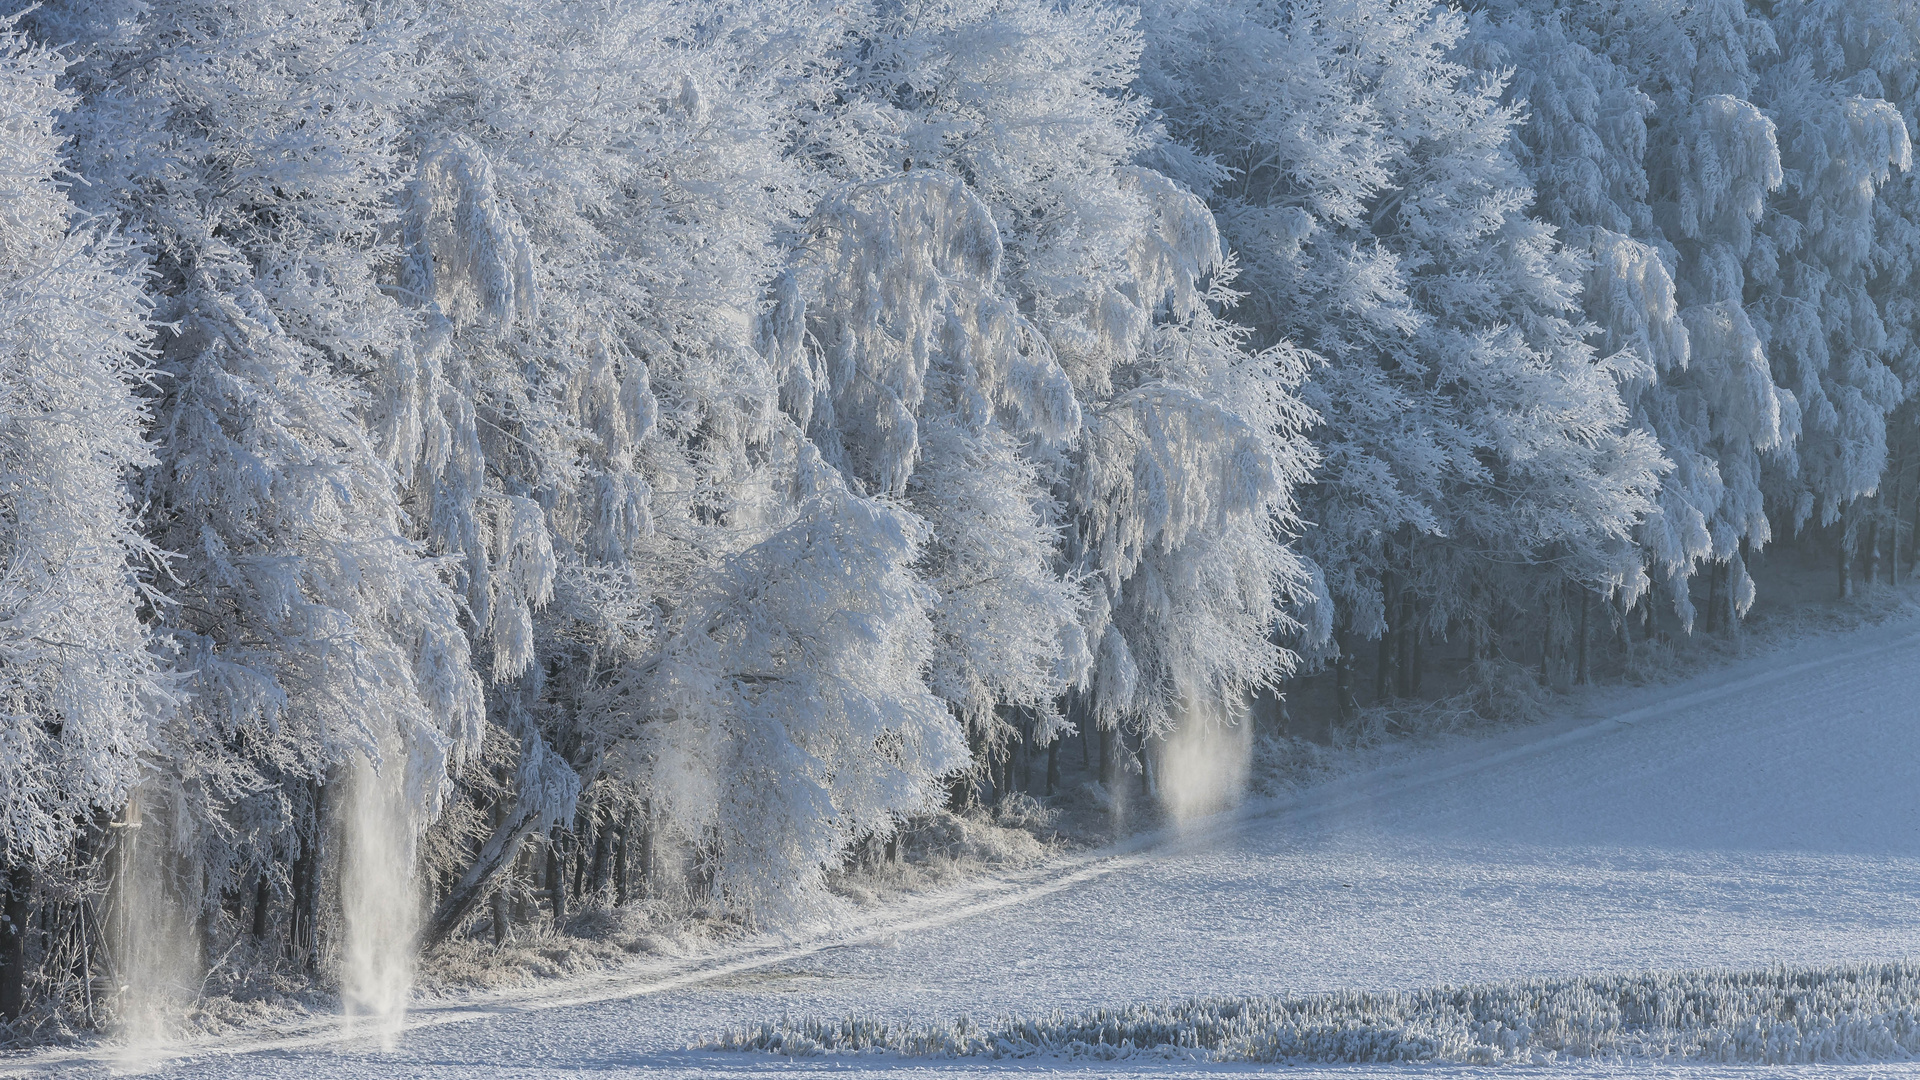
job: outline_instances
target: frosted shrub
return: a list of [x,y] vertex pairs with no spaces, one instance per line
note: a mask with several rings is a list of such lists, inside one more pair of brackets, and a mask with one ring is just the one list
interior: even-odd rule
[[902,1024],[851,1016],[840,1021],[788,1020],[726,1032],[706,1048],[803,1056],[845,1053],[884,1053],[912,1057],[1065,1058],[1110,1061],[1144,1057],[1220,1062],[1461,1063],[1553,1063],[1584,1059],[1804,1064],[1920,1060],[1920,968],[1900,963],[1875,966],[1747,972],[1701,971],[1501,984],[1394,993],[1341,992],[1297,998],[1206,999],[1009,1019],[986,1025],[962,1018],[948,1024]]

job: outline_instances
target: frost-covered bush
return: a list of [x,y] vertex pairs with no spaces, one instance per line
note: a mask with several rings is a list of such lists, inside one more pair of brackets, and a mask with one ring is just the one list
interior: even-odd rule
[[1728,1062],[1783,1065],[1920,1060],[1920,968],[1896,964],[1812,969],[1775,968],[1762,972],[1700,971],[1513,983],[1392,993],[1343,992],[1292,998],[1203,999],[979,1023],[963,1018],[944,1024],[907,1024],[849,1016],[841,1020],[786,1020],[725,1032],[707,1048],[801,1056],[844,1053],[885,1053],[912,1057],[1065,1058],[1115,1061],[1141,1057],[1197,1061],[1382,1063],[1545,1064],[1576,1060]]

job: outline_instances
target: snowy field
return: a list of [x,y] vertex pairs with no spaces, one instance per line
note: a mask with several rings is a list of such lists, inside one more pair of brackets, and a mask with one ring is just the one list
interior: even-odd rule
[[[1182,997],[1421,987],[1523,977],[1782,963],[1816,965],[1920,957],[1920,627],[1908,621],[1773,652],[1678,687],[1612,692],[1558,724],[1449,743],[1406,755],[1389,768],[1321,786],[1294,803],[1257,807],[1136,849],[1076,860],[887,913],[830,939],[746,948],[697,970],[656,971],[523,997],[416,1010],[389,1054],[367,1037],[305,1036],[149,1055],[143,1062],[67,1053],[6,1061],[0,1073],[100,1075],[138,1065],[172,1077],[300,1077],[793,1076],[934,1078],[975,1074],[1190,1076],[1199,1066],[1055,1062],[911,1062],[880,1058],[785,1059],[686,1050],[730,1027],[787,1016],[981,1017]],[[1684,1076],[1750,1075],[1753,1069],[1689,1066],[1658,1070]],[[1862,1066],[1838,1071],[1855,1077],[1908,1074],[1912,1067]],[[1290,1068],[1287,1076],[1332,1076],[1380,1070]],[[1418,1076],[1461,1076],[1475,1069],[1404,1067]],[[1555,1075],[1616,1076],[1615,1068],[1572,1067]]]

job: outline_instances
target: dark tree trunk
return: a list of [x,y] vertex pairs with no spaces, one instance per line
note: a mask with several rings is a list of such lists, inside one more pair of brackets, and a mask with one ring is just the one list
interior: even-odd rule
[[1888,583],[1898,585],[1902,579],[1902,539],[1904,535],[1902,508],[1904,503],[1906,486],[1904,465],[1896,467],[1894,488],[1888,513]]
[[1541,646],[1539,671],[1542,683],[1550,683],[1550,658],[1552,647],[1553,609],[1550,597],[1543,602],[1543,621],[1541,635]]
[[568,915],[567,891],[562,856],[561,831],[557,826],[551,831],[546,847],[546,874],[550,901],[556,928],[564,930]]
[[1916,567],[1920,567],[1920,476],[1908,484],[1908,501],[1911,508],[1906,520],[1905,529],[1908,557],[1906,572],[1908,577],[1912,576]]
[[630,851],[634,829],[633,814],[630,809],[621,826],[617,831],[613,870],[616,904],[622,906],[628,903],[630,898]]
[[4,879],[5,892],[4,905],[0,905],[0,1019],[12,1020],[22,1016],[26,1008],[26,948],[30,914],[29,909],[32,886],[31,868],[23,862],[8,867]]
[[315,782],[309,788],[309,813],[304,836],[300,838],[301,850],[292,867],[293,908],[289,927],[293,959],[302,970],[313,971],[319,968],[319,923],[328,787],[324,782]]
[[504,888],[493,892],[491,896],[492,942],[497,947],[503,947],[507,942],[510,926],[508,897]]
[[[516,857],[525,838],[531,830],[535,816],[534,809],[516,803],[514,808],[488,837],[465,873],[437,906],[422,935],[422,946],[430,947],[447,939],[463,923],[480,901],[492,891],[488,887],[493,878]],[[563,886],[556,880],[553,893],[560,897],[564,892]]]
[[1146,738],[1144,734],[1135,738],[1134,755],[1139,765],[1141,773],[1141,795],[1150,797],[1153,793],[1153,780],[1149,760]]
[[1632,651],[1632,638],[1630,628],[1632,609],[1626,605],[1624,596],[1616,595],[1614,610],[1610,611],[1610,617],[1618,616],[1618,641],[1624,654],[1630,659]]
[[570,871],[571,885],[571,900],[580,902],[585,894],[590,854],[594,840],[593,828],[594,822],[591,812],[583,809],[577,817],[575,831],[571,839],[572,866]]
[[1880,527],[1877,506],[1868,523],[1865,558],[1863,570],[1865,583],[1870,587],[1878,584],[1880,555],[1879,544]]
[[599,820],[596,814],[596,834],[592,855],[590,881],[590,895],[597,897],[603,893],[607,884],[607,877],[610,861],[612,834],[610,823]]
[[1060,783],[1060,766],[1059,759],[1060,739],[1057,735],[1048,745],[1046,773],[1046,794],[1050,796],[1054,795]]
[[1417,632],[1412,636],[1412,647],[1409,668],[1411,672],[1410,695],[1417,698],[1421,695],[1424,670],[1424,635]]
[[1576,680],[1579,685],[1587,685],[1589,681],[1589,620],[1591,604],[1591,593],[1583,588],[1581,592],[1581,603],[1578,633],[1577,664]]
[[1024,793],[1030,793],[1032,786],[1032,770],[1034,743],[1035,715],[1032,710],[1023,708],[1020,729],[1020,770],[1019,789]]
[[1399,599],[1398,640],[1395,650],[1398,662],[1397,683],[1398,697],[1413,698],[1417,694],[1418,672],[1418,626],[1415,614],[1415,599],[1411,588],[1402,588]]
[[1099,777],[1100,783],[1110,791],[1115,783],[1115,765],[1118,755],[1113,745],[1116,733],[1110,728],[1101,728],[1099,732],[1100,742],[1100,756]]
[[268,919],[271,894],[269,874],[263,869],[256,872],[250,936],[257,942],[265,938],[269,923]]
[[1837,552],[1838,594],[1840,600],[1852,598],[1852,572],[1849,530],[1844,516],[1837,529],[1839,537]]
[[533,851],[523,843],[515,860],[512,880],[523,887],[515,889],[511,915],[515,925],[525,925],[533,920],[535,912],[528,888],[534,878]]
[[1395,635],[1389,620],[1389,627],[1383,631],[1376,645],[1376,670],[1374,699],[1376,703],[1386,700],[1392,690],[1393,646]]
[[1335,638],[1339,652],[1335,662],[1335,692],[1337,708],[1342,721],[1351,721],[1357,714],[1358,710],[1354,682],[1353,657],[1350,632],[1342,630]]
[[655,851],[655,834],[651,812],[650,800],[643,802],[641,810],[642,820],[640,836],[639,871],[641,882],[639,893],[642,897],[652,897],[655,893],[654,883],[658,872]]

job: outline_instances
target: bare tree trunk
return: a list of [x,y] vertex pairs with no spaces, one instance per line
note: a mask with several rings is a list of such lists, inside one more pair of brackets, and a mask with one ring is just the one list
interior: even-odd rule
[[1153,779],[1150,767],[1145,734],[1134,737],[1134,755],[1139,765],[1141,773],[1141,795],[1150,797],[1153,793]]
[[1553,612],[1551,598],[1543,600],[1543,626],[1541,635],[1540,676],[1543,683],[1550,683],[1550,667],[1549,667],[1553,621]]
[[1906,472],[1904,460],[1895,466],[1892,494],[1888,515],[1889,537],[1888,576],[1889,584],[1897,585],[1903,580],[1902,565],[1902,539],[1904,534],[1902,509],[1906,495]]
[[1853,593],[1852,582],[1851,552],[1849,548],[1849,530],[1844,518],[1838,527],[1839,539],[1837,555],[1838,589],[1839,600],[1850,599]]
[[1342,720],[1351,720],[1357,715],[1358,709],[1354,686],[1353,658],[1350,631],[1342,630],[1335,636],[1339,654],[1335,661],[1335,692],[1337,709]]
[[1865,583],[1870,587],[1878,585],[1880,524],[1877,504],[1869,512],[1864,572]]
[[327,812],[328,788],[324,781],[316,781],[309,786],[309,812],[305,835],[300,838],[301,850],[292,867],[293,909],[289,927],[293,959],[300,968],[307,971],[317,970],[319,965],[319,943],[318,926],[321,903],[322,875]]
[[[437,906],[422,935],[422,946],[430,947],[447,939],[465,920],[482,898],[488,895],[490,881],[515,858],[536,817],[534,808],[516,803],[513,809],[490,834],[466,872]],[[564,887],[557,880],[553,890],[557,898],[564,893]],[[555,921],[564,922],[563,915],[557,911]],[[559,900],[555,907],[565,904]]]
[[1048,745],[1046,773],[1046,794],[1050,796],[1054,795],[1060,783],[1060,770],[1059,755],[1060,739],[1057,735]]
[[1578,634],[1576,682],[1580,685],[1586,685],[1590,682],[1589,673],[1589,623],[1591,603],[1591,592],[1582,587],[1581,592],[1581,604]]
[[617,833],[614,866],[615,902],[621,907],[628,903],[631,895],[630,880],[630,852],[634,831],[634,812],[630,806]]
[[503,888],[493,892],[490,899],[491,935],[493,945],[497,948],[502,947],[506,944],[510,927],[509,904],[507,894]]
[[1020,791],[1030,794],[1032,787],[1032,771],[1035,743],[1035,730],[1037,717],[1034,710],[1023,707],[1021,711],[1022,716],[1021,733],[1021,760]]
[[591,862],[590,883],[590,895],[597,897],[603,892],[608,882],[607,876],[610,864],[612,833],[610,822],[602,820],[597,812],[594,816],[596,831]]
[[1387,699],[1392,692],[1393,646],[1396,636],[1389,618],[1389,624],[1376,643],[1376,668],[1374,701],[1378,703]]
[[31,868],[24,862],[16,862],[7,869],[5,880],[5,902],[0,907],[0,1019],[17,1019],[26,1013],[26,950],[32,882]]
[[514,863],[511,879],[524,887],[515,890],[511,914],[514,925],[526,925],[532,922],[535,912],[529,893],[530,889],[523,886],[532,884],[535,875],[533,850],[523,843]]
[[1905,534],[1908,539],[1908,553],[1907,576],[1911,577],[1916,567],[1920,567],[1920,476],[1916,476],[1908,485],[1910,511],[1906,519]]
[[582,803],[577,811],[574,831],[571,840],[572,864],[569,873],[571,884],[571,899],[576,902],[582,901],[586,893],[588,868],[594,839],[594,819],[590,803]]
[[556,825],[550,832],[546,848],[546,876],[550,902],[556,928],[563,931],[568,918],[568,901],[561,846],[562,831]]
[[639,893],[643,897],[651,897],[655,895],[654,883],[657,876],[657,866],[655,848],[655,832],[649,799],[642,802],[641,812],[642,824],[641,828],[639,857],[641,881]]
[[1402,588],[1399,599],[1398,640],[1396,647],[1398,666],[1397,678],[1398,696],[1409,698],[1416,696],[1419,679],[1420,647],[1416,603],[1411,586]]
[[269,923],[268,917],[271,894],[269,876],[264,869],[256,871],[250,930],[250,936],[257,942],[265,938]]

